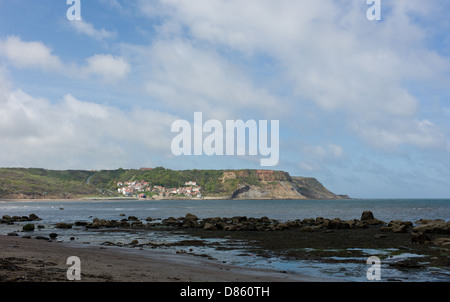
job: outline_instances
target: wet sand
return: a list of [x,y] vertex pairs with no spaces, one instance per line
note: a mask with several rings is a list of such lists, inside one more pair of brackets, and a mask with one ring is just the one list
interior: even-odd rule
[[249,269],[227,265],[211,260],[187,254],[175,255],[163,251],[153,250],[143,254],[128,248],[96,246],[68,243],[42,241],[34,238],[26,238],[6,236],[0,236],[0,282],[61,282],[68,281],[66,273],[70,266],[66,264],[67,258],[73,256],[80,258],[81,264],[81,282],[88,282],[268,282],[337,281],[333,279],[318,278],[267,270]]

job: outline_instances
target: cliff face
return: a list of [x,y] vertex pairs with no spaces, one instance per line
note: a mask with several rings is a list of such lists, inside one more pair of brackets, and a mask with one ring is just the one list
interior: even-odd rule
[[226,171],[221,179],[224,183],[228,180],[239,180],[238,188],[232,193],[231,198],[236,199],[347,199],[350,197],[335,194],[327,189],[315,178],[301,177],[291,177],[288,172],[267,170],[246,170],[242,171]]
[[309,199],[351,199],[345,195],[338,195],[330,191],[323,186],[318,180],[314,178],[304,177],[292,177],[292,180],[298,192],[304,196]]

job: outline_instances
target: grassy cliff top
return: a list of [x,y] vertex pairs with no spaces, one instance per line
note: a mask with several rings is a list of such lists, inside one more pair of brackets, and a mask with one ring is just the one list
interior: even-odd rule
[[194,181],[202,188],[202,196],[230,198],[236,191],[246,187],[256,190],[274,191],[289,186],[289,190],[293,191],[299,199],[339,199],[340,197],[329,191],[318,181],[314,178],[291,177],[287,172],[280,171],[243,169],[237,170],[172,170],[159,167],[149,170],[123,169],[94,171],[78,170],[50,170],[34,168],[0,168],[0,198],[6,199],[77,198],[92,196],[114,197],[119,196],[116,182],[139,181],[146,181],[152,186],[156,185],[168,188],[176,188],[184,186],[186,181]]

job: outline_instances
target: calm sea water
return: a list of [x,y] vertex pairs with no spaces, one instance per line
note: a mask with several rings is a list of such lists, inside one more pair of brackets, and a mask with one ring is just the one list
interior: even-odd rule
[[414,221],[422,218],[450,220],[450,199],[355,199],[353,200],[177,200],[171,201],[167,200],[157,201],[132,200],[92,201],[54,201],[10,202],[0,201],[0,215],[27,215],[33,213],[49,222],[58,221],[71,221],[84,220],[91,221],[93,216],[102,219],[117,219],[119,214],[131,215],[143,219],[150,217],[154,218],[181,217],[189,213],[196,214],[199,218],[244,216],[257,218],[265,216],[282,221],[298,219],[322,217],[326,218],[359,219],[363,211],[371,210],[376,218],[388,222],[395,219]]
[[[141,242],[171,242],[191,238],[184,234],[173,234],[169,235],[165,232],[136,231],[119,233],[106,231],[86,230],[82,227],[65,230],[54,230],[54,224],[58,222],[92,221],[93,218],[121,220],[120,214],[137,217],[144,220],[148,217],[156,219],[164,219],[172,216],[178,218],[190,213],[194,214],[200,218],[244,216],[257,218],[265,216],[281,221],[321,217],[332,219],[337,217],[346,220],[360,218],[363,211],[369,210],[374,213],[375,218],[388,222],[392,220],[406,220],[414,222],[420,219],[439,219],[450,220],[450,199],[355,199],[351,200],[172,200],[153,201],[137,200],[65,201],[48,201],[12,202],[0,201],[0,216],[7,215],[27,216],[33,212],[44,220],[37,222],[46,228],[35,230],[35,234],[47,235],[52,232],[57,232],[59,241],[69,241],[69,237],[76,237],[79,243],[99,244],[106,241],[128,243],[137,238]],[[282,259],[238,256],[243,252],[239,249],[225,251],[207,247],[184,247],[191,248],[198,254],[206,253],[221,261],[233,264],[276,269],[316,276],[334,277],[352,281],[366,281],[367,266],[363,258],[360,265],[350,264],[327,264],[309,261],[289,261]],[[450,272],[442,272],[437,269],[406,275],[385,265],[383,272],[391,279],[410,281],[450,281]],[[21,231],[21,224],[9,225],[1,224],[0,234],[6,234],[13,231]],[[393,252],[386,250],[367,250],[367,256]],[[394,256],[393,261],[400,257],[420,257],[420,255],[409,255],[405,253]],[[216,244],[228,245],[227,240],[214,240]],[[176,248],[168,248],[168,252],[176,252]],[[137,251],[145,254],[145,249]]]

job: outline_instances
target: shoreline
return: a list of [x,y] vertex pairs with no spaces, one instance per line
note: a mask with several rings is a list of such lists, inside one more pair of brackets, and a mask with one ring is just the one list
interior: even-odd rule
[[[322,217],[291,220],[282,222],[266,217],[256,218],[243,216],[199,218],[193,214],[162,219],[121,214],[110,220],[99,218],[73,221],[61,219],[37,226],[36,232],[32,222],[42,220],[34,214],[27,216],[3,215],[1,223],[17,227],[6,227],[8,237],[0,237],[0,281],[34,281],[35,275],[43,275],[38,281],[64,281],[60,274],[56,276],[38,268],[49,266],[50,271],[63,272],[66,265],[53,267],[63,257],[78,256],[81,250],[98,256],[81,256],[100,272],[90,271],[86,275],[94,281],[143,281],[166,281],[172,278],[176,281],[231,281],[239,282],[254,281],[272,281],[276,274],[276,281],[322,281],[326,278],[349,278],[345,280],[361,281],[360,272],[366,269],[365,262],[369,256],[377,255],[383,262],[384,278],[388,281],[450,281],[450,221],[439,219],[422,219],[415,221],[393,220],[386,222],[376,219],[371,211],[364,211],[359,219],[342,220],[338,218],[331,219]],[[133,267],[132,272],[140,272],[141,279],[117,271],[117,267]],[[313,263],[320,264],[320,270],[327,266],[325,275],[308,268]],[[183,277],[170,275],[171,270],[182,272]],[[85,235],[89,232],[90,239],[77,238],[77,233]],[[230,261],[230,255],[238,256],[240,260]],[[249,264],[256,264],[263,269],[250,268]],[[25,280],[14,274],[24,272]],[[52,255],[51,260],[45,260],[45,253]],[[139,266],[144,263],[151,273]],[[4,269],[12,275],[2,275]],[[9,249],[3,248],[10,242]]]
[[28,238],[14,237],[0,235],[0,244],[2,248],[0,252],[0,282],[63,282],[67,281],[66,273],[70,266],[66,264],[67,258],[73,256],[79,257],[81,262],[81,282],[328,282],[336,282],[340,279],[314,277],[271,270],[248,268],[221,263],[192,255],[171,254],[158,250],[147,251],[143,253],[127,248],[86,245],[75,243],[45,241]]

